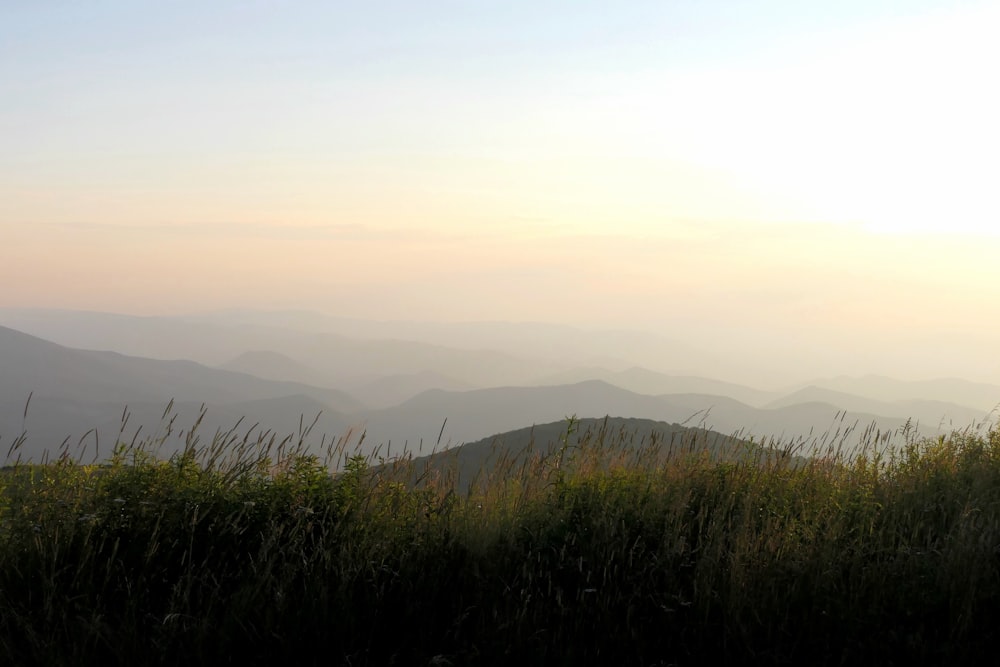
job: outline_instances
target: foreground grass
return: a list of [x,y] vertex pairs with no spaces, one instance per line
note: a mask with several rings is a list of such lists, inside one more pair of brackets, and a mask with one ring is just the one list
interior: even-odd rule
[[894,455],[795,462],[764,448],[750,448],[742,459],[719,462],[690,449],[662,460],[656,443],[602,431],[573,434],[571,425],[562,441],[515,469],[499,467],[464,494],[437,471],[426,471],[414,487],[413,461],[378,467],[359,457],[347,458],[344,472],[331,478],[325,461],[293,451],[280,455],[271,443],[223,441],[158,460],[142,447],[120,447],[109,466],[87,466],[66,458],[41,466],[16,465],[0,476],[0,660],[1,664],[271,664],[279,660],[328,665],[693,664],[724,658],[731,664],[976,664],[994,657],[1000,620],[1000,431],[913,442]]

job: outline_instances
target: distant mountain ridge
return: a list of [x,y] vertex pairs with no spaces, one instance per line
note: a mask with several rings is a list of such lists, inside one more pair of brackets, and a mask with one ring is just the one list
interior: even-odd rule
[[[435,447],[456,446],[529,425],[551,423],[569,416],[647,419],[766,439],[809,441],[816,445],[864,438],[870,424],[878,434],[895,434],[913,417],[925,435],[934,435],[987,417],[983,410],[937,399],[874,399],[821,386],[802,386],[785,395],[703,377],[667,374],[636,366],[613,371],[602,367],[557,369],[494,351],[458,350],[404,340],[359,341],[332,334],[309,334],[247,324],[251,336],[226,343],[233,329],[202,322],[182,333],[171,318],[125,318],[113,341],[145,345],[141,334],[150,333],[158,350],[196,348],[216,354],[230,345],[221,369],[193,361],[142,358],[116,352],[73,349],[0,326],[0,450],[26,429],[35,452],[97,428],[103,441],[117,435],[125,405],[149,432],[173,398],[178,422],[197,420],[202,402],[209,408],[201,432],[260,424],[260,429],[295,431],[317,414],[321,416],[313,435],[366,437],[357,451],[428,451]],[[997,387],[953,381],[931,386],[940,390],[958,386],[985,398]],[[89,336],[96,336],[114,318],[94,317]],[[910,393],[914,384],[884,379],[883,386]],[[479,385],[470,378],[490,378],[495,384]],[[24,416],[26,398],[33,392],[31,410]],[[318,382],[332,378],[341,384],[336,388]],[[242,351],[247,341],[262,345]],[[268,341],[281,343],[279,349],[267,347]]]
[[[450,348],[442,345],[397,338],[362,339],[331,332],[302,331],[259,324],[232,324],[206,319],[167,317],[137,317],[85,312],[0,309],[0,323],[15,322],[27,333],[75,349],[114,350],[125,355],[155,359],[186,359],[216,367],[232,363],[244,353],[258,351],[280,354],[311,369],[310,377],[321,381],[321,386],[340,389],[350,393],[351,388],[386,376],[414,374],[432,371],[470,386],[494,386],[500,384],[526,384],[537,376],[563,369],[562,365],[543,359],[531,359],[492,349]],[[251,361],[259,370],[263,360]]]
[[811,385],[766,404],[765,408],[776,409],[812,402],[828,404],[848,411],[871,413],[894,418],[911,418],[929,426],[945,424],[967,425],[985,420],[988,416],[986,412],[978,409],[947,402],[928,400],[923,401],[911,400],[883,401]]
[[289,382],[266,380],[252,375],[208,367],[192,361],[182,360],[169,361],[126,356],[119,353],[72,349],[4,327],[0,328],[0,403],[23,399],[33,391],[36,395],[66,398],[92,398],[111,401],[152,401],[183,397],[188,400],[213,400],[220,403],[235,402],[292,395],[305,395],[339,410],[348,411],[363,408],[359,401],[342,391]]
[[535,384],[544,385],[568,384],[590,380],[600,380],[633,392],[651,395],[679,393],[707,394],[730,397],[748,404],[758,406],[776,398],[778,394],[749,387],[734,383],[696,376],[672,375],[655,371],[645,368],[635,366],[619,371],[614,371],[599,367],[577,368],[554,374],[538,380]]
[[306,365],[282,353],[270,350],[251,350],[241,354],[227,362],[217,366],[221,369],[244,373],[271,380],[294,382],[322,386],[325,381],[321,374],[317,373]]
[[1000,386],[982,382],[977,382],[955,378],[944,378],[921,380],[903,380],[877,375],[867,375],[859,377],[842,376],[815,380],[807,384],[827,389],[883,401],[935,401],[972,407],[987,413],[996,409],[1000,404]]
[[[210,407],[210,416],[202,431],[231,426],[242,416],[263,415],[275,428],[277,420],[290,425],[301,415],[323,410],[331,417],[340,413],[360,411],[363,404],[344,392],[297,383],[266,380],[251,375],[207,367],[191,361],[169,361],[131,357],[112,352],[70,349],[5,327],[0,327],[0,450],[26,431],[31,445],[22,452],[30,458],[55,449],[66,439],[76,440],[95,428],[106,442],[119,433],[123,412],[133,413],[132,429],[141,418],[146,435],[157,426],[166,407],[173,399],[175,414],[181,415],[184,427],[190,427],[197,419],[202,403]],[[335,423],[339,430],[347,418]]]

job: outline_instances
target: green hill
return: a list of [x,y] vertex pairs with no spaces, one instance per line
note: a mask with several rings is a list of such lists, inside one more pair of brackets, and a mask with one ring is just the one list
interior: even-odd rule
[[[786,456],[787,452],[762,448],[748,440],[706,429],[647,419],[615,417],[574,418],[517,429],[405,461],[411,480],[444,476],[454,482],[457,491],[466,492],[477,479],[484,483],[487,479],[510,478],[548,459],[552,465],[556,459],[561,459],[561,465],[626,466],[654,461],[661,464],[674,457],[703,457],[715,462],[734,461],[755,457],[765,459]],[[585,460],[580,460],[577,452],[586,452]],[[804,462],[805,458],[793,457],[793,461]]]

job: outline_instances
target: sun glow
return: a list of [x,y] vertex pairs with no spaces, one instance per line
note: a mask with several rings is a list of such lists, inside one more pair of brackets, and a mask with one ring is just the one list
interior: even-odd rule
[[[59,3],[59,11],[24,2],[0,24],[0,144],[0,303],[117,310],[158,306],[178,310],[249,303],[328,308],[362,317],[524,319],[671,323],[681,312],[708,331],[735,320],[822,334],[831,328],[931,330],[937,321],[975,321],[978,331],[1000,332],[1000,320],[977,309],[1000,298],[1000,158],[1000,87],[993,85],[1000,56],[1000,3],[965,1],[835,3],[821,9],[783,0],[766,1],[776,14],[731,3],[624,3],[612,13],[598,3],[513,3],[519,10],[480,13],[479,3],[400,4],[392,18],[364,3],[303,2],[299,13],[256,2],[257,15],[233,0],[204,3],[157,3],[159,21],[115,3]],[[95,31],[75,29],[84,17]]]
[[771,214],[806,221],[860,225],[875,233],[993,235],[1000,233],[1000,201],[995,190],[1000,178],[1000,90],[991,84],[993,64],[1000,61],[1000,44],[994,37],[1000,26],[1000,10],[992,7],[923,17],[822,47],[795,61],[671,73],[663,83],[661,99],[651,94],[636,100],[632,107],[649,110],[650,118],[639,126],[651,128],[655,116],[666,129],[642,135],[649,154],[671,153],[726,174],[768,202]]

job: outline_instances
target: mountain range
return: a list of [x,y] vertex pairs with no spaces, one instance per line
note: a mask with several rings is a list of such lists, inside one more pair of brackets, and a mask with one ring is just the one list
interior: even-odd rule
[[[318,330],[326,320],[317,317],[312,330],[295,330],[288,318],[148,318],[62,311],[0,311],[0,323],[19,322],[36,335],[0,325],[0,454],[24,432],[27,438],[16,450],[23,459],[36,459],[65,446],[108,453],[115,440],[161,436],[171,428],[165,451],[180,447],[199,417],[198,435],[205,440],[234,429],[246,437],[295,437],[316,419],[308,444],[317,451],[341,439],[348,450],[392,456],[406,449],[418,455],[538,424],[556,423],[573,414],[581,418],[635,418],[780,441],[808,443],[808,447],[855,446],[860,439],[899,433],[909,420],[926,436],[988,422],[1000,397],[1000,386],[949,379],[912,382],[879,377],[818,379],[795,387],[763,389],[705,377],[632,366],[611,368],[583,363],[600,355],[602,348],[574,342],[579,354],[567,352],[560,363],[487,348],[452,348],[434,342],[379,338],[360,339]],[[538,327],[508,325],[505,338],[527,337]]]

